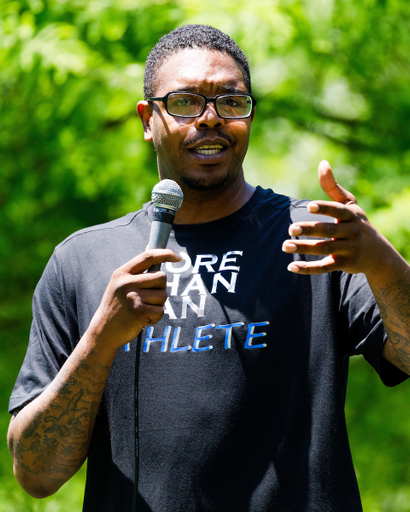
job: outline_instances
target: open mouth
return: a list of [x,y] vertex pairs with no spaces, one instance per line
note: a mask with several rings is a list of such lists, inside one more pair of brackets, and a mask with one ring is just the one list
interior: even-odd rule
[[217,144],[213,145],[206,145],[200,146],[194,149],[193,151],[201,155],[205,155],[207,156],[214,155],[218,153],[224,149],[225,148],[221,145]]

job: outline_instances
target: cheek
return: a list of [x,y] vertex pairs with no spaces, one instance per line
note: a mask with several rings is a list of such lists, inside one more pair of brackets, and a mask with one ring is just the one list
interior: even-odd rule
[[154,128],[152,135],[153,142],[157,152],[160,152],[166,150],[171,147],[175,144],[175,138],[169,130],[164,128],[163,126],[159,126]]
[[182,155],[181,146],[181,137],[175,134],[161,132],[157,132],[153,138],[153,143],[162,168],[169,167],[175,167],[181,160]]
[[238,150],[242,151],[245,150],[245,152],[248,146],[250,134],[249,130],[247,126],[244,126],[237,130],[235,137],[238,143]]
[[178,152],[185,135],[184,126],[180,126],[184,123],[174,122],[176,118],[172,118],[166,122],[164,118],[162,118],[155,121],[152,126],[152,136],[154,144],[158,151],[162,148]]
[[241,121],[237,121],[234,126],[231,127],[232,135],[239,141],[244,141],[249,139],[250,131],[250,123],[248,123],[246,119]]

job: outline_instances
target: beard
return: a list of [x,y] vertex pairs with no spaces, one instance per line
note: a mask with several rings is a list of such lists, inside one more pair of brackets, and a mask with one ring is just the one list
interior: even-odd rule
[[215,190],[223,186],[227,183],[229,176],[229,170],[225,175],[218,178],[220,179],[214,180],[197,178],[186,174],[180,176],[181,182],[187,187],[193,190],[204,191],[210,191]]

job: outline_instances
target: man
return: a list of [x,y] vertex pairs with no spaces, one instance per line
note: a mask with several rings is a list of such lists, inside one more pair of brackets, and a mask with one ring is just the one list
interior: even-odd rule
[[[146,60],[145,99],[137,105],[147,141],[154,143],[160,178],[178,181],[185,195],[167,249],[146,251],[152,216],[152,206],[105,225],[87,229],[71,236],[56,249],[35,292],[34,317],[28,352],[10,402],[11,420],[8,439],[17,480],[33,497],[49,496],[74,474],[88,455],[88,469],[84,511],[131,511],[135,473],[134,446],[134,383],[137,335],[143,333],[138,374],[139,473],[137,511],[289,511],[362,511],[348,443],[343,410],[349,355],[362,353],[389,386],[403,381],[409,371],[409,275],[407,263],[371,225],[351,194],[336,184],[327,161],[319,164],[319,182],[332,201],[299,202],[246,184],[242,168],[255,109],[246,57],[232,40],[214,28],[194,25],[182,27],[163,37]],[[165,271],[145,273],[153,264],[162,263]],[[131,351],[125,352],[122,347],[131,341]]]

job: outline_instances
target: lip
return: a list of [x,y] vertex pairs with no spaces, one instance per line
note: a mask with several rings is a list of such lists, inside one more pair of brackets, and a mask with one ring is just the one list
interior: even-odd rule
[[196,162],[201,163],[211,164],[218,163],[225,158],[225,156],[229,147],[229,143],[225,140],[221,138],[205,138],[207,139],[202,139],[187,147],[188,150],[191,156]]
[[187,144],[187,149],[192,150],[194,150],[200,147],[205,146],[221,146],[225,149],[229,146],[229,142],[226,140],[222,138],[218,137],[214,138],[205,138],[198,140],[191,144]]
[[[215,164],[219,163],[224,160],[228,149],[227,147],[221,147],[221,149],[216,152],[210,151],[205,152],[201,153],[197,152],[194,148],[189,150],[190,157],[196,162],[202,164]],[[202,145],[197,147],[202,147]]]

